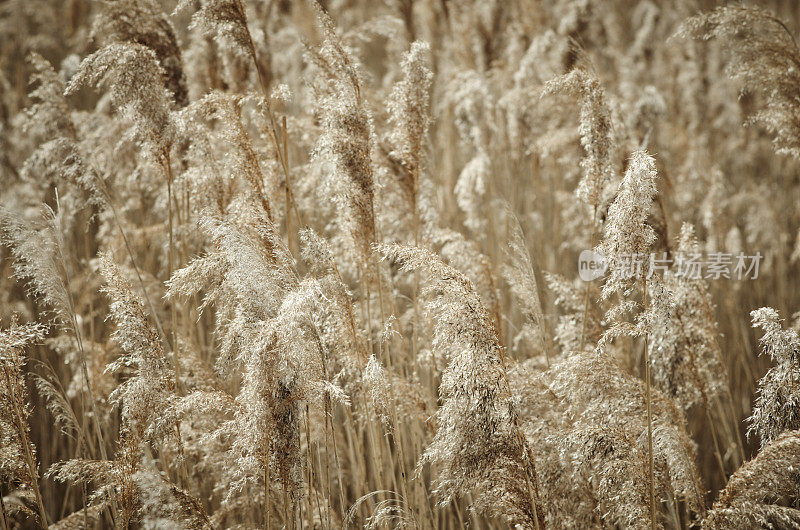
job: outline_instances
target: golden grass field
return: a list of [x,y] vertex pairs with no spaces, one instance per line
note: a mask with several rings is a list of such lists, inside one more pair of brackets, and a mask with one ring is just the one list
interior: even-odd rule
[[0,529],[502,529],[800,529],[800,4],[790,1],[723,3],[691,0],[1,0],[0,16]]

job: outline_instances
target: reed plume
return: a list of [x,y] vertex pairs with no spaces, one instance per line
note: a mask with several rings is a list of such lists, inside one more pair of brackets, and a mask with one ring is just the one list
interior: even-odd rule
[[8,485],[14,488],[14,494],[20,500],[11,505],[6,505],[7,499],[0,499],[0,515],[4,526],[10,526],[9,516],[18,510],[35,516],[42,528],[48,528],[48,519],[43,503],[39,483],[40,477],[35,445],[31,443],[29,422],[31,411],[23,369],[27,360],[23,353],[25,348],[42,340],[47,329],[39,324],[22,325],[15,323],[9,328],[0,333],[0,367],[2,374],[0,381],[0,438],[3,448],[0,452],[0,478]]
[[761,328],[765,333],[759,340],[763,354],[768,354],[775,365],[766,374],[759,382],[758,396],[754,405],[752,414],[749,419],[750,427],[747,433],[758,435],[763,447],[786,431],[796,430],[798,419],[798,400],[795,381],[798,376],[797,357],[800,350],[800,339],[795,329],[783,329],[778,313],[773,308],[765,307],[751,312],[753,326]]
[[506,375],[504,356],[489,315],[476,293],[471,281],[430,252],[421,248],[394,246],[381,246],[381,252],[389,259],[399,261],[406,270],[419,270],[426,275],[425,291],[431,297],[427,310],[438,314],[433,347],[444,349],[450,362],[443,375],[440,393],[444,403],[437,413],[439,428],[435,437],[424,453],[423,461],[432,463],[441,469],[436,490],[442,504],[450,502],[454,496],[474,491],[481,493],[481,500],[474,506],[479,510],[502,514],[526,528],[537,528],[541,525],[538,505],[538,483],[530,449],[520,432]]
[[800,253],[798,84],[800,8],[784,0],[710,9],[646,0],[463,1],[195,0],[7,0],[0,2],[0,498],[0,530],[37,528],[378,529],[709,528],[798,528],[796,464]]

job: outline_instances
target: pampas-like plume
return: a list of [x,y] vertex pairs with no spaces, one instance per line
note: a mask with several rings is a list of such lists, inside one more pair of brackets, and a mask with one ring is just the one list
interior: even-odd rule
[[[636,285],[640,285],[642,298],[647,299],[648,281],[651,293],[663,294],[657,279],[647,280],[649,261],[644,257],[656,238],[655,231],[646,223],[651,205],[657,192],[655,182],[656,177],[655,160],[643,150],[634,152],[630,159],[628,168],[613,203],[608,210],[603,239],[598,249],[606,256],[611,274],[603,286],[602,297],[606,298],[616,293],[626,296],[630,295]],[[598,344],[602,351],[608,342],[615,337],[626,334],[645,337],[645,390],[649,475],[649,516],[651,529],[657,525],[655,452],[654,429],[652,411],[650,346],[647,340],[653,312],[659,305],[651,303],[638,317],[635,325],[622,321],[622,316],[637,307],[632,299],[624,299],[608,313],[613,323],[606,331]]]
[[217,331],[221,349],[217,364],[219,373],[228,374],[237,366],[236,358],[244,348],[243,334],[255,331],[250,326],[255,322],[268,320],[277,314],[282,300],[297,284],[297,277],[293,271],[292,258],[285,245],[276,234],[276,229],[264,210],[239,202],[233,204],[229,216],[223,218],[205,211],[200,224],[210,237],[212,249],[204,255],[191,261],[187,266],[176,271],[168,283],[168,296],[172,298],[191,296],[205,289],[202,309],[213,303],[216,307]]
[[267,216],[272,218],[272,214],[268,194],[265,189],[265,178],[259,162],[259,158],[253,146],[252,142],[242,121],[242,107],[248,98],[214,91],[195,102],[182,112],[183,121],[189,126],[193,124],[195,118],[200,117],[207,122],[216,119],[220,121],[223,127],[223,134],[234,146],[231,155],[231,162],[226,168],[234,177],[240,175],[249,186],[249,193],[253,198],[254,202],[260,204]]
[[15,261],[15,272],[19,278],[28,280],[31,293],[38,295],[45,304],[51,308],[54,318],[60,325],[68,327],[74,324],[74,311],[68,285],[65,256],[65,243],[59,225],[59,215],[46,206],[39,223],[29,223],[5,209],[0,209],[3,233],[3,242],[9,246]]
[[[44,528],[49,527],[39,487],[39,473],[36,450],[30,438],[29,420],[31,413],[23,370],[26,360],[23,354],[24,348],[43,339],[46,329],[38,324],[21,325],[14,323],[11,327],[0,332],[0,478],[5,483],[20,490],[22,494],[29,493],[35,499],[36,511],[30,513],[36,516],[40,525]],[[0,498],[0,516],[4,525],[8,525],[6,509]]]
[[[580,419],[563,440],[563,451],[573,455],[573,461],[592,486],[605,522],[626,527],[645,528],[650,526],[648,481],[648,439],[647,390],[643,382],[624,373],[619,365],[605,353],[584,352],[572,355],[551,368],[552,383],[549,388],[568,405],[567,414]],[[655,491],[658,499],[683,498],[696,513],[702,513],[703,489],[694,461],[694,445],[687,434],[682,414],[669,399],[659,393],[652,395],[653,440]]]
[[777,151],[800,159],[800,108],[796,96],[800,83],[800,51],[792,34],[783,22],[764,9],[757,7],[731,5],[718,8],[714,11],[698,15],[686,21],[678,31],[679,35],[707,40],[715,38],[723,41],[726,46],[730,46],[732,57],[726,71],[731,77],[742,83],[744,89],[762,96],[765,100],[765,108],[752,116],[751,121],[761,124],[775,136],[774,143]]
[[[687,411],[698,402],[708,409],[710,401],[728,393],[728,380],[717,337],[718,332],[706,281],[702,278],[693,278],[686,274],[667,273],[664,277],[663,296],[651,296],[651,304],[655,312],[649,326],[650,333],[651,363],[655,384],[661,391],[671,396]],[[679,259],[687,259],[691,256],[700,254],[700,249],[690,224],[683,225],[676,250]]]
[[165,83],[175,102],[180,106],[186,105],[188,94],[181,56],[181,50],[178,44],[174,29],[158,3],[152,0],[115,0],[99,3],[100,10],[93,23],[93,33],[105,45],[113,43],[135,43],[143,45],[154,51],[164,72]]
[[41,228],[29,225],[5,211],[0,210],[4,226],[4,240],[12,245],[12,254],[15,259],[15,267],[18,276],[29,280],[30,290],[41,297],[51,309],[55,321],[62,327],[71,331],[78,354],[82,378],[81,391],[87,391],[96,436],[101,454],[106,455],[99,416],[88,369],[88,360],[83,345],[83,335],[74,306],[73,298],[70,289],[70,277],[65,244],[61,228],[61,211],[56,213],[46,207]]
[[[157,333],[149,323],[144,312],[144,304],[134,292],[109,254],[101,256],[101,272],[106,280],[106,291],[111,299],[110,310],[117,327],[114,337],[123,351],[122,355],[107,367],[111,372],[132,369],[133,373],[111,394],[111,401],[121,406],[120,444],[116,459],[98,461],[75,459],[54,464],[48,471],[48,476],[63,482],[94,483],[97,488],[88,500],[90,507],[96,510],[112,505],[120,518],[119,524],[125,528],[148,517],[154,510],[143,508],[153,492],[152,485],[164,482],[158,471],[144,465],[144,444],[147,431],[167,409],[175,385]],[[161,488],[166,492],[160,499],[175,522],[189,522],[191,528],[209,527],[202,505],[187,493],[170,484]],[[61,521],[62,526],[68,526],[73,517]],[[181,507],[170,510],[173,505]]]
[[80,427],[76,415],[67,399],[66,391],[60,387],[60,383],[53,383],[52,380],[56,380],[55,376],[50,375],[44,376],[36,374],[34,378],[35,385],[38,392],[46,401],[47,407],[53,418],[56,426],[60,428],[61,433],[70,436],[74,433],[79,432]]
[[481,499],[474,507],[489,513],[504,516],[528,529],[539,528],[538,485],[530,450],[520,431],[506,374],[502,348],[499,343],[490,315],[484,307],[470,280],[458,270],[446,265],[434,254],[421,248],[395,245],[383,245],[378,248],[388,259],[400,262],[404,271],[420,270],[426,277],[425,294],[430,297],[427,310],[436,315],[434,330],[434,347],[444,351],[450,362],[443,375],[440,392],[443,403],[437,413],[439,429],[423,456],[423,462],[434,464],[440,469],[436,491],[443,506],[456,497],[477,491]]
[[201,502],[183,490],[177,487],[156,470],[151,469],[135,473],[133,480],[141,493],[141,510],[143,514],[142,521],[143,526],[149,528],[168,528],[172,527],[189,530],[206,530],[214,528],[206,514]]
[[363,370],[368,362],[366,339],[358,327],[355,310],[352,304],[351,295],[338,272],[332,250],[327,241],[310,229],[304,229],[299,233],[302,244],[302,254],[306,262],[310,264],[316,283],[315,290],[309,290],[310,311],[315,330],[319,337],[324,350],[347,372]]
[[591,486],[584,476],[577,472],[571,454],[562,450],[564,442],[574,425],[576,418],[566,413],[568,404],[549,388],[549,374],[541,371],[541,362],[536,358],[510,368],[508,376],[519,417],[520,425],[530,445],[535,448],[536,470],[542,487],[540,491],[542,498],[540,506],[545,513],[546,527],[573,529],[595,527],[601,524],[597,500]]
[[314,86],[316,95],[316,111],[320,119],[322,130],[313,154],[315,160],[330,166],[329,185],[335,196],[340,210],[339,223],[350,232],[360,267],[365,268],[371,254],[371,246],[375,239],[374,188],[371,148],[374,138],[372,119],[361,97],[361,82],[355,61],[345,49],[335,30],[333,20],[317,6],[317,16],[324,40],[318,49],[310,50],[311,58],[321,74],[320,79]]
[[748,434],[757,434],[761,440],[762,447],[778,437],[782,433],[788,430],[794,430],[800,427],[800,388],[797,383],[800,379],[800,370],[797,365],[800,358],[800,338],[797,331],[791,328],[783,329],[777,311],[769,307],[763,307],[751,312],[753,326],[761,328],[765,333],[759,340],[763,353],[768,354],[775,364],[759,382],[758,393],[752,414],[749,419],[750,426]]
[[[247,18],[245,4],[240,0],[205,0],[201,4],[201,8],[192,17],[192,27],[200,28],[204,32],[214,36],[220,45],[244,56],[253,55],[254,47],[247,25]],[[193,0],[181,0],[175,8],[175,12],[181,11],[194,3]]]
[[124,353],[108,366],[107,370],[115,372],[133,368],[135,375],[122,382],[111,395],[111,401],[121,406],[126,429],[140,439],[155,417],[165,409],[168,398],[174,387],[174,380],[157,331],[149,322],[144,310],[144,303],[134,291],[128,281],[122,274],[110,254],[104,254],[101,258],[101,273],[106,281],[105,291],[111,299],[110,314],[117,326],[113,336]]
[[484,150],[480,150],[462,169],[453,191],[458,205],[465,216],[465,226],[477,234],[482,234],[487,221],[481,215],[481,206],[485,201],[485,196],[491,176],[491,161],[488,155]]
[[490,259],[481,252],[478,244],[468,239],[462,234],[453,230],[443,229],[438,229],[432,232],[433,247],[444,261],[467,276],[473,284],[484,305],[491,315],[499,338],[502,338],[501,331],[501,325],[500,298],[493,272]]
[[479,237],[483,237],[487,223],[487,208],[482,208],[493,174],[491,151],[492,142],[497,131],[494,115],[496,108],[495,99],[490,91],[490,83],[486,76],[471,70],[457,74],[451,79],[446,102],[452,107],[455,123],[461,142],[469,151],[471,157],[461,170],[454,189],[457,203],[465,217],[465,225]]
[[117,499],[122,509],[121,516],[126,527],[140,517],[141,499],[142,490],[134,479],[142,465],[144,435],[146,430],[165,409],[174,386],[174,382],[158,334],[148,321],[144,311],[144,304],[132,289],[109,253],[101,256],[101,273],[106,281],[105,290],[111,299],[110,312],[118,327],[113,336],[124,353],[107,367],[109,371],[118,372],[126,368],[133,368],[134,374],[121,383],[110,396],[112,403],[121,406],[123,422],[120,428],[121,445],[116,460],[111,465],[118,482]]
[[127,43],[111,44],[86,57],[69,83],[66,90],[67,95],[77,92],[83,86],[107,86],[113,104],[135,125],[134,132],[143,142],[156,161],[162,164],[167,157],[175,135],[174,120],[170,111],[172,99],[164,85],[164,72],[154,51],[143,44]]
[[742,465],[730,478],[726,487],[721,491],[718,499],[702,522],[702,528],[706,530],[730,530],[740,528],[800,528],[800,511],[796,508],[800,495],[800,481],[796,472],[800,464],[800,431],[792,430],[775,437],[772,441],[764,445],[756,457]]
[[[58,528],[97,527],[323,530],[404,527],[422,530],[663,527],[670,530],[696,527],[729,478],[743,496],[725,491],[706,527],[797,526],[792,470],[775,473],[746,462],[745,431],[766,460],[769,448],[800,427],[800,316],[783,312],[800,305],[799,281],[800,55],[795,43],[800,11],[785,0],[768,1],[784,22],[757,8],[728,6],[686,22],[682,34],[711,42],[666,41],[696,8],[686,1],[628,0],[0,0],[0,328],[16,321],[50,323],[53,331],[16,372],[38,464],[50,473],[40,483],[42,505]],[[0,530],[44,524],[30,483],[3,475],[0,485]],[[595,250],[610,261],[610,274],[587,282],[586,273],[585,250]],[[747,305],[776,307],[757,311],[755,332],[740,316]],[[3,440],[0,454],[15,453],[27,470],[24,453]],[[742,115],[767,127],[742,129]],[[796,470],[790,456],[776,462]]]
[[60,76],[55,72],[50,64],[39,54],[34,52],[30,54],[28,59],[34,69],[30,82],[36,86],[30,91],[29,97],[34,101],[25,113],[28,120],[27,129],[38,134],[47,139],[62,135],[74,138],[76,134],[75,127],[70,117],[69,105],[64,97],[65,85]]
[[300,454],[300,404],[307,395],[309,383],[307,357],[296,343],[300,332],[294,325],[297,317],[293,313],[294,291],[301,287],[293,267],[291,255],[277,234],[275,226],[262,210],[246,206],[238,212],[237,221],[207,215],[203,222],[215,248],[211,253],[195,260],[183,269],[177,271],[169,281],[169,297],[190,295],[204,288],[208,289],[203,306],[213,302],[216,307],[221,354],[217,362],[219,372],[229,375],[235,367],[241,370],[241,387],[235,399],[233,418],[218,426],[216,436],[230,439],[227,455],[230,464],[223,473],[229,482],[226,502],[232,505],[243,490],[259,485],[264,491],[264,517],[269,521],[271,470],[275,469],[284,491],[284,506],[287,522],[302,494],[302,462]]
[[61,77],[45,59],[36,53],[31,53],[28,59],[34,69],[30,82],[36,87],[28,93],[33,103],[25,110],[26,123],[23,128],[41,142],[25,162],[22,169],[22,176],[32,182],[52,184],[59,187],[62,199],[70,187],[62,185],[64,181],[77,186],[87,194],[90,202],[99,206],[107,202],[102,192],[103,186],[94,172],[87,168],[79,151],[77,129],[71,115],[68,101],[64,94],[66,86]]
[[611,119],[604,89],[597,78],[584,68],[575,68],[570,73],[545,83],[544,94],[563,90],[578,96],[580,100],[580,136],[585,155],[581,162],[584,173],[576,191],[577,197],[596,209],[599,205],[606,185],[613,176],[613,161],[614,147]]
[[631,156],[628,167],[614,201],[608,210],[602,242],[598,248],[606,257],[611,275],[603,288],[603,297],[607,296],[645,278],[649,261],[642,263],[644,253],[648,252],[656,238],[653,228],[647,223],[648,213],[657,192],[655,159],[644,151],[636,151]]
[[393,127],[388,138],[392,149],[389,156],[402,167],[402,173],[399,180],[401,189],[408,204],[408,209],[412,214],[412,222],[416,240],[418,236],[419,214],[418,198],[420,175],[424,158],[424,145],[430,121],[429,110],[429,92],[433,76],[428,66],[430,51],[429,44],[422,42],[414,42],[400,64],[404,77],[395,84],[389,97],[387,104],[390,114],[389,120]]

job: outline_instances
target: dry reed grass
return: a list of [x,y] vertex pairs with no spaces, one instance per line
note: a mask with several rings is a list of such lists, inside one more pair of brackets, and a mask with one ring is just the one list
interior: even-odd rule
[[[5,0],[0,12],[0,528],[193,528],[405,528],[443,530],[474,528],[800,528],[800,312],[800,209],[800,87],[800,7],[776,0],[716,8],[711,2],[591,0],[534,1],[322,0]],[[726,256],[734,267],[738,255],[761,257],[758,279],[680,273],[688,256]],[[580,281],[577,260],[584,249],[604,254],[610,267],[603,279]],[[669,261],[657,274],[629,267],[632,253]]]

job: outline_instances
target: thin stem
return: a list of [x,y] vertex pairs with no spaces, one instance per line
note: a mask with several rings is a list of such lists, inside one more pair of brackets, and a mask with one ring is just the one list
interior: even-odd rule
[[264,478],[265,486],[264,484],[265,498],[264,506],[265,512],[265,530],[271,530],[271,518],[270,495],[270,479],[269,460],[267,455],[264,465]]
[[5,506],[3,499],[2,491],[0,491],[0,530],[8,530],[9,527],[7,522],[7,518]]
[[[648,336],[645,332],[644,338],[646,386],[646,401],[648,436],[648,461],[649,483],[649,497],[650,523],[651,529],[655,530],[656,526],[655,507],[655,486],[654,467],[653,446],[652,423],[651,398],[651,379],[650,360]],[[644,300],[647,300],[646,280],[642,279],[642,295]]]
[[47,518],[42,499],[41,493],[39,487],[39,478],[37,466],[31,450],[31,443],[29,438],[28,429],[23,410],[25,406],[22,404],[23,396],[17,396],[15,389],[17,385],[12,382],[8,367],[4,367],[3,370],[5,378],[6,387],[9,393],[9,399],[12,405],[13,413],[20,442],[23,447],[25,463],[31,480],[31,487],[34,493],[37,507],[43,528],[48,529]]
[[[584,304],[583,319],[581,337],[581,343],[580,350],[583,351],[585,345],[587,330],[587,326],[590,304],[590,282],[587,280],[586,285],[584,299]],[[590,246],[593,250],[596,243],[596,232],[597,210],[597,205],[593,205],[593,210],[591,230],[591,241]]]
[[[309,506],[307,511],[309,519],[309,527],[313,528],[313,505],[316,500],[317,513],[320,521],[323,521],[321,505],[317,489],[313,487],[313,473],[314,475],[312,452],[312,444],[310,436],[309,406],[306,402],[305,409],[304,421],[306,440],[306,478],[309,490]],[[321,467],[321,463],[318,457],[318,467]],[[318,449],[316,454],[319,455]],[[330,528],[329,522],[327,527]],[[326,503],[329,508],[329,503]]]

